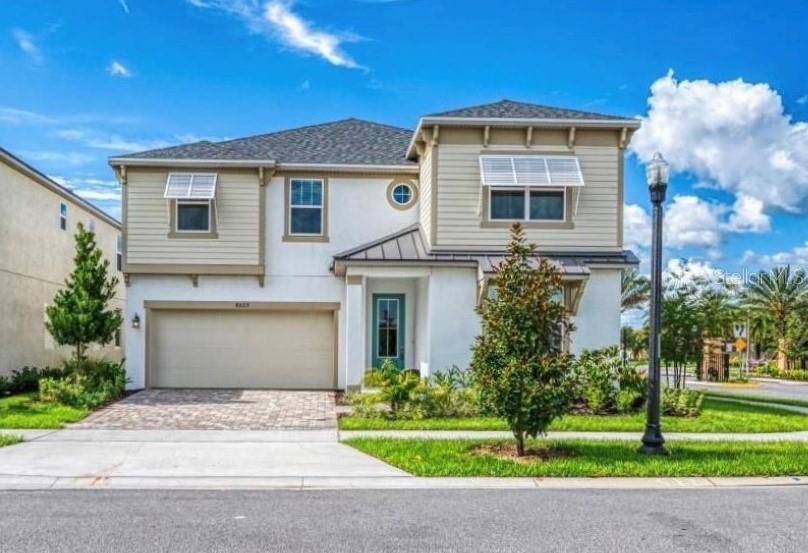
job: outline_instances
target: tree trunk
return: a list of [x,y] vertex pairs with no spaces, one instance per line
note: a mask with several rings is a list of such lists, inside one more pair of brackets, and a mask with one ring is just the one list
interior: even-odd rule
[[785,337],[781,337],[778,341],[777,364],[779,370],[783,371],[787,370],[787,362],[786,341]]
[[514,432],[514,436],[516,441],[516,447],[518,457],[524,456],[525,452],[524,445],[524,434],[521,432]]

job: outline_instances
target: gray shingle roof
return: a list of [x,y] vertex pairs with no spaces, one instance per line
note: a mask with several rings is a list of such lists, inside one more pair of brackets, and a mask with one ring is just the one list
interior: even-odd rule
[[567,119],[576,120],[591,119],[602,120],[623,120],[628,118],[618,116],[602,114],[591,112],[527,103],[504,99],[500,101],[431,114],[427,117],[487,118],[543,119]]
[[324,164],[389,165],[407,165],[413,163],[404,158],[413,131],[357,119],[346,119],[338,121],[219,142],[205,141],[125,155],[120,157],[144,159],[198,159],[221,160],[272,160],[282,163]]
[[[334,260],[341,263],[360,262],[423,263],[475,263],[486,273],[493,273],[497,265],[505,259],[504,252],[430,251],[424,240],[420,224],[416,223],[395,233],[335,255]],[[542,252],[541,256],[550,259],[566,274],[589,274],[588,266],[602,264],[633,265],[639,264],[639,259],[630,251],[626,250],[621,252]]]

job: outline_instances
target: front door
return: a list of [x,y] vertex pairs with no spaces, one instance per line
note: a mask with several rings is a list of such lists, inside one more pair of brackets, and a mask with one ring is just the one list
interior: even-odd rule
[[401,294],[373,294],[373,325],[372,358],[373,366],[378,368],[386,360],[391,360],[400,368],[404,368],[405,345],[405,296]]

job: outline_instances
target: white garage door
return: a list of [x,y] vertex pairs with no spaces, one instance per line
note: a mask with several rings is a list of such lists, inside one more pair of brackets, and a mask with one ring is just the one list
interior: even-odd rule
[[335,388],[335,328],[333,311],[297,311],[175,310],[152,310],[150,318],[150,386],[156,387],[330,389]]

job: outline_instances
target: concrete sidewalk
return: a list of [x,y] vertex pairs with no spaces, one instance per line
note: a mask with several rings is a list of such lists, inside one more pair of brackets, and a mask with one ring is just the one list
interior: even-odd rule
[[405,472],[338,442],[335,431],[130,431],[67,429],[59,431],[3,431],[21,434],[30,440],[0,449],[0,488],[98,487],[115,481],[123,486],[169,488],[176,487],[240,487],[242,482],[263,481],[299,488],[302,478],[407,477]]
[[[369,438],[439,439],[510,439],[514,435],[508,431],[445,431],[437,430],[433,431],[421,430],[360,430],[356,431],[339,431],[340,441],[358,437]],[[738,434],[728,433],[664,433],[665,439],[669,441],[741,441],[764,442],[787,441],[808,441],[808,430],[797,432],[753,433]],[[642,432],[549,432],[546,439],[579,439],[635,441],[639,442],[642,436]]]

